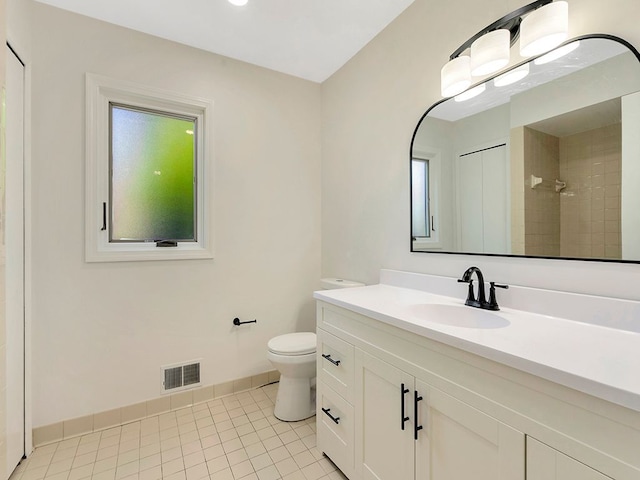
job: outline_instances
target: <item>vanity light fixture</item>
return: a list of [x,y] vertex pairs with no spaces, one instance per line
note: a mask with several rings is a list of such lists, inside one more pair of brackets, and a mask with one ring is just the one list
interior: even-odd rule
[[239,6],[243,6],[247,4],[248,2],[248,0],[228,0],[232,5]]
[[496,87],[501,87],[509,85],[514,83],[526,77],[529,73],[529,64],[527,63],[505,73],[495,78],[493,82]]
[[[568,36],[568,3],[562,0],[538,0],[512,12],[488,26],[469,39],[450,55],[450,61],[441,69],[441,92],[443,97],[457,96],[472,85],[471,76],[483,76],[500,70],[509,63],[510,48],[520,37],[520,52],[522,56],[538,55],[550,50],[561,44]],[[470,58],[465,52],[470,49]]]
[[534,65],[542,65],[551,62],[568,54],[578,48],[580,44],[580,41],[575,41],[564,46],[558,48],[534,60]]

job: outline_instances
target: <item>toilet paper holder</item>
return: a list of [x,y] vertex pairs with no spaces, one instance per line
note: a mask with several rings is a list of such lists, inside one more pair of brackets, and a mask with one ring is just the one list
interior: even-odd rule
[[233,319],[233,325],[237,326],[250,323],[257,323],[257,319],[252,320],[248,321],[240,321],[238,317],[237,317]]

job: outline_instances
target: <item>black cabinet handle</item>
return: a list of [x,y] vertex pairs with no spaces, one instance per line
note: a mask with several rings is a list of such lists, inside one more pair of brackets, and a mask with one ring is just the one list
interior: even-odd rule
[[414,391],[414,439],[418,441],[418,432],[423,429],[423,425],[418,425],[418,402],[424,399],[423,398],[423,397],[419,395],[417,391]]
[[323,359],[324,358],[333,364],[337,366],[339,366],[341,362],[340,360],[333,360],[329,354],[322,354]]
[[322,408],[322,410],[334,423],[339,424],[340,417],[335,417],[329,413],[331,409],[329,408]]
[[405,422],[409,420],[409,416],[405,416],[405,394],[409,392],[409,389],[405,388],[405,384],[403,382],[401,385],[401,429],[405,431]]

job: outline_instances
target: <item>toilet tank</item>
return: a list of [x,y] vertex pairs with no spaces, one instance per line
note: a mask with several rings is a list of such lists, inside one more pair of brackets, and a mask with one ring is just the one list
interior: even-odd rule
[[348,288],[364,286],[366,284],[350,280],[339,278],[325,278],[321,279],[321,288],[325,290]]

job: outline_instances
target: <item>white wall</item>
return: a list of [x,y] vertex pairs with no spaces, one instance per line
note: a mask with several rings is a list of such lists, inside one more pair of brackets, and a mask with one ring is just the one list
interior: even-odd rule
[[[409,144],[416,124],[425,110],[439,99],[440,69],[454,50],[469,37],[505,14],[530,2],[526,0],[487,0],[480,2],[468,0],[453,0],[436,4],[429,0],[417,0],[344,67],[323,84],[322,265],[323,272],[376,284],[381,267],[459,277],[467,266],[475,264],[482,268],[487,279],[513,284],[640,299],[636,281],[640,266],[614,263],[411,253],[409,247]],[[626,39],[640,47],[637,0],[615,0],[604,2],[593,0],[569,0],[570,36],[592,33],[609,33]]]
[[510,104],[506,103],[482,112],[459,120],[454,123],[454,150],[457,155],[468,153],[475,150],[494,146],[501,143],[508,143],[510,129],[509,125],[510,119]]
[[638,205],[640,205],[640,190],[638,186],[640,179],[640,140],[637,135],[640,128],[640,92],[622,97],[622,193],[621,215],[622,231],[622,258],[640,258],[640,243],[638,239],[640,235],[640,217],[638,213]]
[[[266,343],[272,336],[296,330],[314,330],[315,311],[312,295],[320,277],[320,89],[319,85],[35,3],[33,7],[33,407],[34,427],[157,398],[160,393],[160,365],[202,358],[202,384],[214,384],[272,370],[266,356]],[[89,264],[84,262],[84,75],[88,71],[158,88],[214,99],[214,140],[215,260]],[[258,324],[240,328],[231,326],[233,317],[258,320]]]

